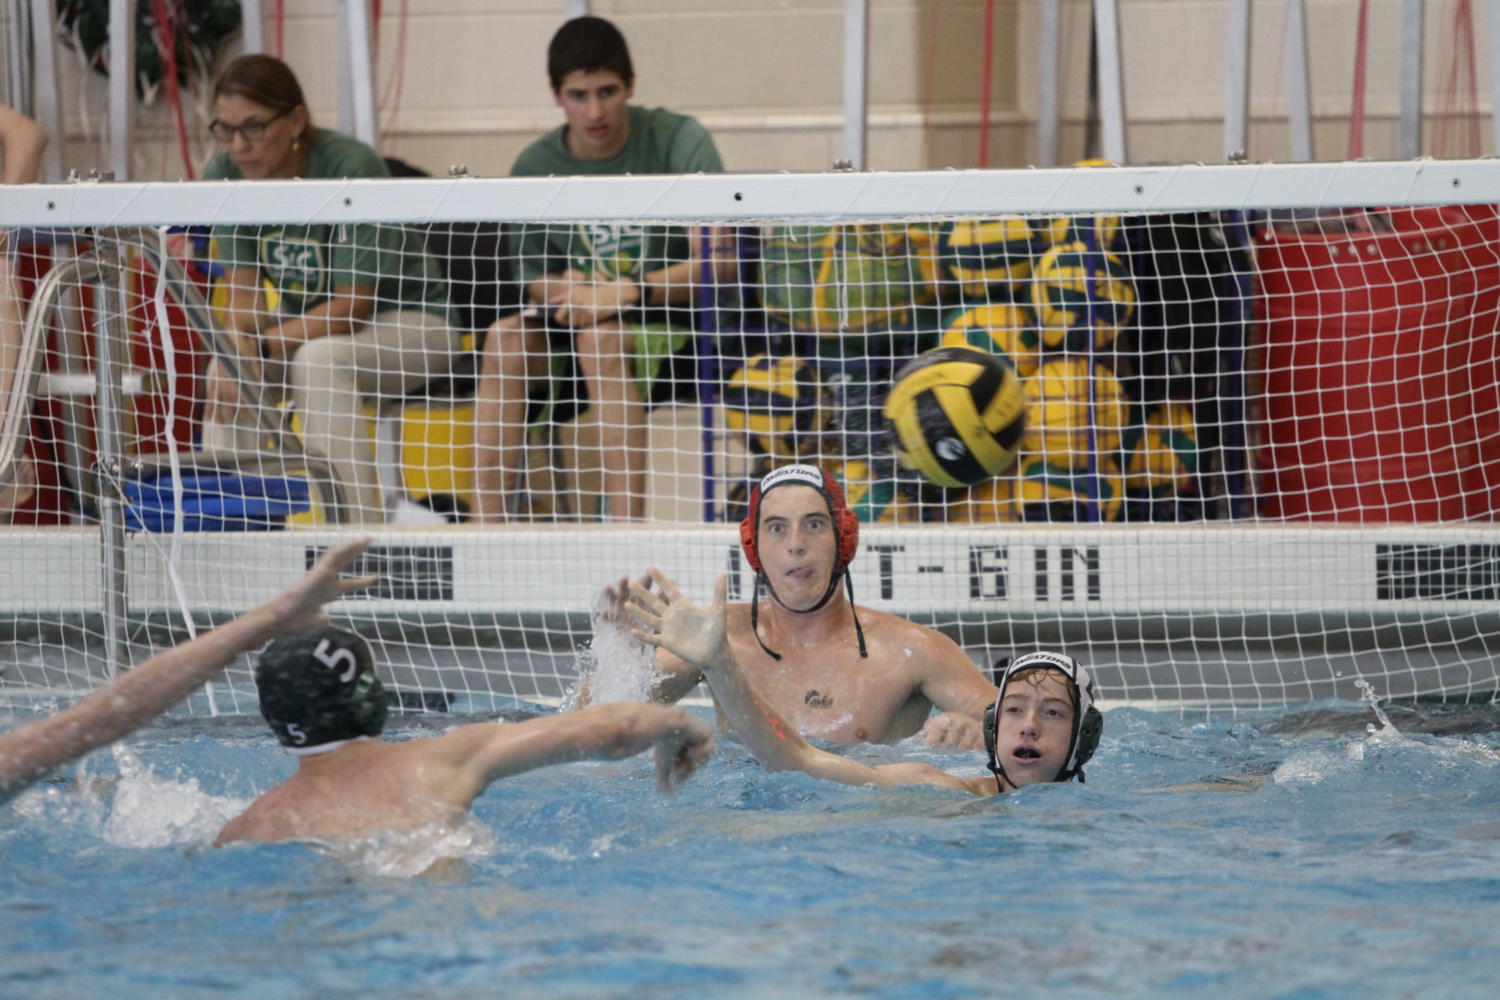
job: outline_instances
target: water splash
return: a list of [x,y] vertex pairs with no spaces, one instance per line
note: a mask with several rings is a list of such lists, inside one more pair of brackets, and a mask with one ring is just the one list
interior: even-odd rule
[[579,683],[567,691],[561,703],[561,711],[569,711],[576,707],[580,692],[586,685],[592,703],[649,700],[652,689],[662,675],[654,650],[633,638],[606,613],[606,607],[602,598],[596,605],[591,618],[592,635],[589,643],[577,651],[576,660]]
[[1386,746],[1406,742],[1405,736],[1396,728],[1380,705],[1380,697],[1371,683],[1358,678],[1353,682],[1361,691],[1361,702],[1368,705],[1380,724],[1370,723],[1366,725],[1367,739],[1357,739],[1348,743],[1341,754],[1326,748],[1292,754],[1276,768],[1270,778],[1277,785],[1315,785],[1332,775],[1350,772],[1352,765],[1362,765],[1372,747]]
[[118,744],[111,748],[120,774],[111,807],[101,832],[103,839],[118,846],[137,847],[157,847],[210,844],[221,828],[248,805],[248,800],[213,795],[203,790],[195,777],[180,782],[157,776],[126,747]]
[[[1379,722],[1381,733],[1400,733],[1380,706],[1380,698],[1376,693],[1373,685],[1362,679],[1357,679],[1353,682],[1361,691],[1361,701],[1369,705]],[[1377,734],[1377,729],[1374,723],[1367,725],[1366,732],[1372,735]]]
[[466,874],[468,865],[492,855],[497,847],[492,831],[470,814],[455,822],[445,821],[414,829],[379,829],[362,836],[318,843],[345,864],[369,874],[390,878],[436,877],[461,878]]

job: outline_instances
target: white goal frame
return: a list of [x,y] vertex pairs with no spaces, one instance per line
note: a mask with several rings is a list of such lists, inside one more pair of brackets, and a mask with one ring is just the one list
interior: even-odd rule
[[[1182,524],[869,527],[853,569],[859,602],[944,626],[983,661],[1027,643],[1085,644],[1108,701],[1250,710],[1324,698],[1359,698],[1354,680],[1368,679],[1387,697],[1491,697],[1500,687],[1500,597],[1495,594],[1500,529],[1493,523],[1331,526],[1257,522],[1252,520]],[[591,178],[162,183],[85,182],[0,189],[0,227],[92,228],[261,223],[565,222],[583,220],[694,222],[777,220],[842,222],[930,215],[1187,212],[1500,203],[1500,160],[1419,161],[1386,163],[1198,165],[1129,168]],[[654,563],[676,574],[690,593],[706,594],[717,572],[729,572],[743,596],[754,581],[736,556],[733,526],[524,526],[376,530],[376,548],[397,559],[418,550],[444,584],[435,591],[386,590],[338,609],[382,634],[421,639],[434,629],[548,633],[501,656],[443,664],[412,655],[395,669],[397,687],[547,699],[566,688],[569,650],[587,636],[592,597],[602,584]],[[305,565],[309,553],[355,531],[325,528],[254,536],[187,535],[167,545],[160,536],[132,535],[113,542],[97,528],[0,528],[6,564],[29,568],[0,577],[0,621],[29,622],[38,612],[111,632],[191,611],[209,621],[242,609],[277,590]],[[68,667],[65,682],[49,666],[12,665],[0,681],[53,690],[79,691],[128,663],[127,644]],[[1450,565],[1460,553],[1460,587],[1421,583]],[[123,577],[128,595],[111,613],[106,591]],[[221,699],[215,710],[253,711],[253,700]],[[547,581],[507,569],[546,565]],[[228,561],[238,568],[231,579],[216,571]],[[80,579],[79,567],[99,567],[93,579]]]

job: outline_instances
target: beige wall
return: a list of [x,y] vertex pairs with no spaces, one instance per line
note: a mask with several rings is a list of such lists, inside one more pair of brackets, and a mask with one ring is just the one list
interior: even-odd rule
[[[595,0],[593,11],[617,21],[631,41],[638,72],[637,101],[695,113],[713,131],[731,170],[822,170],[841,154],[843,0]],[[544,46],[568,7],[562,0],[427,0],[409,5],[405,67],[394,129],[382,148],[439,174],[456,162],[479,174],[503,174],[526,141],[560,121],[545,80]],[[871,0],[869,165],[883,169],[975,166],[978,162],[984,0]],[[1226,0],[1119,0],[1129,145],[1132,162],[1214,162],[1221,158]],[[1033,162],[1038,0],[998,0],[993,61],[990,166],[1020,166]],[[1357,0],[1308,0],[1317,159],[1346,157]],[[1289,157],[1281,37],[1284,10],[1277,0],[1254,2],[1250,156],[1274,161]],[[336,0],[307,0],[288,5],[287,56],[303,80],[316,114],[326,125],[336,122],[336,64],[325,55],[337,45]],[[1365,155],[1382,158],[1396,155],[1400,0],[1376,0],[1372,5]],[[71,167],[104,166],[105,84],[64,51],[62,89],[72,134],[64,157]],[[1063,160],[1084,154],[1089,8],[1087,0],[1063,0]],[[1470,152],[1453,142],[1438,146],[1431,121],[1456,103],[1442,88],[1453,63],[1451,20],[1456,0],[1427,0],[1426,92],[1429,154],[1460,155]],[[135,176],[180,177],[180,158],[159,104],[141,111]],[[401,4],[387,3],[381,29],[380,94],[392,93]],[[1485,5],[1475,5],[1479,103],[1489,111]],[[1487,120],[1479,129],[1480,153],[1494,153]],[[209,110],[198,108],[192,128],[199,137]],[[212,151],[200,139],[194,154],[204,159]]]

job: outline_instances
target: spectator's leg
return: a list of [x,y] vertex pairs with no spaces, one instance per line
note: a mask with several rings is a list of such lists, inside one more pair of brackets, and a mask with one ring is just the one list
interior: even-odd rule
[[[250,400],[240,400],[232,379],[217,361],[210,361],[206,370],[206,392],[201,439],[202,449],[213,452],[252,452],[265,450],[267,436],[257,420],[257,412]],[[267,393],[264,401],[267,406],[275,405],[284,393],[285,365],[269,361],[261,367]]]
[[305,443],[328,458],[342,487],[348,508],[345,519],[351,523],[384,521],[385,514],[364,407],[385,398],[399,397],[448,372],[460,338],[440,317],[417,309],[378,313],[370,323],[351,335],[323,337],[300,346],[292,360],[289,377],[293,398],[301,416]]
[[523,463],[529,386],[534,379],[545,377],[548,351],[544,334],[516,313],[492,323],[486,334],[474,409],[474,501],[473,520],[482,523],[498,523],[507,520],[506,502]]
[[636,385],[634,369],[635,332],[612,322],[578,332],[575,342],[581,370],[587,384],[599,426],[599,442],[603,463],[603,489],[607,498],[609,518],[613,520],[642,520],[645,515],[647,411]]

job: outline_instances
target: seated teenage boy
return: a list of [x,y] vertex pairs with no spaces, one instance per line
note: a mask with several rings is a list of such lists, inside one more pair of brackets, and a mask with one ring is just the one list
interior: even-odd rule
[[[475,521],[500,522],[509,518],[522,460],[530,386],[551,376],[550,348],[574,352],[599,427],[606,515],[613,520],[640,520],[645,514],[647,447],[646,405],[637,380],[648,381],[676,331],[688,329],[695,274],[693,239],[686,228],[624,223],[586,225],[532,225],[510,239],[528,308],[491,325],[485,342],[475,413]],[[518,157],[510,176],[521,177],[718,173],[724,170],[711,136],[696,119],[660,108],[631,106],[635,76],[626,40],[608,20],[585,16],[567,21],[554,36],[548,50],[548,74],[555,101],[565,114],[565,124],[532,143]]]

